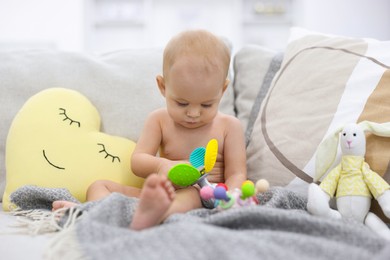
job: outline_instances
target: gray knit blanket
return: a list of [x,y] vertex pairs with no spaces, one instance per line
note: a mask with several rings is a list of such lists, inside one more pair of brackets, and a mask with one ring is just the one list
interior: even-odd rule
[[[194,210],[184,214],[174,214],[161,225],[141,231],[132,231],[128,227],[139,200],[114,193],[100,201],[81,204],[72,214],[68,213],[58,220],[60,224],[65,222],[71,217],[76,219],[74,224],[58,233],[45,252],[46,259],[165,259],[175,260],[196,259],[342,259],[382,260],[390,258],[390,244],[379,237],[363,224],[344,220],[334,220],[321,218],[310,215],[306,210],[306,198],[282,188],[275,187],[262,194],[257,195],[261,205],[236,208],[222,211],[205,209]],[[56,190],[47,189],[43,193],[41,188],[26,187],[11,196],[11,200],[22,208],[43,208],[51,203],[42,203],[48,193],[47,201],[51,202],[54,198],[50,193],[57,194]],[[36,194],[39,198],[39,205],[31,206]],[[28,200],[19,200],[25,192],[29,193]],[[53,196],[57,199],[65,194]],[[28,206],[22,204],[27,201]]]

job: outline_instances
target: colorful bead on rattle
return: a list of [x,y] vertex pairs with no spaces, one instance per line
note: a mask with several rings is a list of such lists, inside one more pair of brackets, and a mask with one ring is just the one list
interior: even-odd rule
[[226,185],[222,183],[216,185],[216,187],[208,186],[201,188],[200,193],[201,199],[206,200],[215,199],[215,207],[222,209],[226,209],[234,207],[239,207],[259,204],[256,196],[255,195],[260,192],[264,192],[268,189],[269,185],[268,181],[262,179],[257,181],[255,186],[252,181],[248,180],[243,182],[241,189],[237,189],[231,192],[228,190]]

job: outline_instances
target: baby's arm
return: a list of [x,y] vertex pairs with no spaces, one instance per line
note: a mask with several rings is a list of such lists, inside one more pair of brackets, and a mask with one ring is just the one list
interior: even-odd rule
[[163,166],[171,163],[169,160],[156,156],[158,152],[161,142],[162,138],[162,134],[160,122],[160,113],[162,113],[158,110],[153,112],[147,117],[144,128],[138,141],[137,142],[136,147],[132,155],[131,162],[131,166],[132,170],[137,176],[145,178],[153,173],[160,173],[165,170],[168,166]]
[[238,119],[230,116],[226,125],[226,136],[224,142],[224,167],[225,183],[228,187],[230,191],[236,188],[240,188],[243,182],[247,180],[246,159],[245,139],[241,123]]

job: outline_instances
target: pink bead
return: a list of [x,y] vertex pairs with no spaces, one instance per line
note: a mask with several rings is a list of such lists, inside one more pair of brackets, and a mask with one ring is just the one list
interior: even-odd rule
[[202,199],[207,200],[214,198],[214,191],[212,187],[208,186],[204,186],[200,191],[200,195]]

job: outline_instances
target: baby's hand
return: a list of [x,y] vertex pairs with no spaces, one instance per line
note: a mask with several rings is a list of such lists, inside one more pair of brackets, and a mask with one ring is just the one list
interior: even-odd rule
[[191,164],[187,161],[176,161],[165,159],[164,159],[160,165],[158,173],[159,175],[163,175],[168,176],[168,173],[172,167],[178,164],[182,163]]

